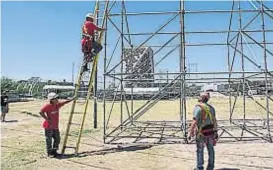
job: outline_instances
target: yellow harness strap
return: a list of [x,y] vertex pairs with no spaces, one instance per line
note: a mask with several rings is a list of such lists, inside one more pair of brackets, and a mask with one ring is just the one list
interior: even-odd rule
[[198,130],[198,136],[202,136],[200,135],[204,136],[203,135],[201,132],[201,130],[205,123],[207,117],[209,117],[211,123],[213,123],[213,120],[212,115],[210,109],[210,107],[208,105],[204,104],[198,104],[197,106],[201,107],[201,111],[202,123],[199,129]]

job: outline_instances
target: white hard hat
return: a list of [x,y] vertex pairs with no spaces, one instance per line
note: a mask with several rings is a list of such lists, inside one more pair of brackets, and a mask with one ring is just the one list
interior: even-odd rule
[[93,20],[94,17],[92,13],[87,13],[86,16],[86,18],[92,18]]
[[47,97],[49,101],[50,100],[58,98],[58,95],[56,93],[52,92],[50,92]]

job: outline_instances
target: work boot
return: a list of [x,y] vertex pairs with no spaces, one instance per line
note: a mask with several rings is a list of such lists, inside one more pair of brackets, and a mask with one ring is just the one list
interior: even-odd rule
[[83,72],[84,72],[89,70],[87,64],[87,62],[83,67]]
[[[94,50],[91,51],[92,56],[95,56],[97,55],[97,52],[96,54]],[[93,58],[94,57],[92,57],[92,58]]]
[[48,150],[47,155],[49,158],[53,158],[54,156],[53,151],[49,151]]
[[60,155],[62,154],[58,154],[57,151],[57,150],[53,150],[52,154],[53,152],[53,156],[54,158],[62,156]]
[[90,62],[93,62],[94,57],[91,57]]

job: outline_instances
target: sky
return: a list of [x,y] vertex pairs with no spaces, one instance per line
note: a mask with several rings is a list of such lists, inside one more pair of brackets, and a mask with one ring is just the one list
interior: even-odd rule
[[[86,13],[93,12],[95,1],[72,2],[55,1],[41,2],[2,2],[1,9],[1,75],[5,76],[18,80],[23,79],[27,79],[33,76],[38,76],[45,80],[72,80],[72,63],[75,62],[75,78],[76,78],[82,57],[80,44],[81,36],[81,26],[84,21]],[[213,46],[209,47],[187,47],[186,50],[187,63],[195,63],[196,67],[192,71],[227,71],[227,50],[226,46]],[[208,13],[206,14],[187,14],[185,18],[186,31],[199,31],[228,30],[229,20],[230,14],[216,14]],[[169,19],[175,14],[170,15],[138,16],[132,16],[127,18],[128,20],[130,32],[138,33],[143,32],[154,32]],[[147,2],[143,1],[135,2],[126,2],[127,12],[155,11],[173,11],[179,9],[179,3],[175,1],[169,2],[160,1],[158,2]],[[191,11],[221,9],[219,10],[231,9],[231,2],[227,1],[223,2],[203,2],[194,1],[186,3],[186,10]],[[190,34],[186,36],[186,42],[192,44],[206,42],[215,43],[222,43],[226,42],[227,34],[216,34],[204,35]],[[176,50],[156,67],[156,72],[165,71],[174,72],[179,70],[179,50]],[[110,22],[108,23],[107,44],[107,57],[111,56],[119,34]],[[250,45],[249,47],[245,46],[245,53],[249,55],[256,54],[251,58],[258,63],[263,64],[263,57],[262,49],[254,45]],[[155,36],[144,45],[148,46],[165,44],[173,35],[162,35],[160,36]],[[176,32],[180,30],[179,19],[179,15],[168,25],[160,32]],[[134,47],[140,44],[149,36],[131,36]],[[109,67],[112,67],[118,63],[120,59],[120,43]],[[155,62],[159,61],[172,48],[165,48],[154,57]],[[273,29],[273,20],[266,16],[266,29]],[[261,29],[261,23],[258,19],[248,28],[253,29]],[[243,14],[243,26],[255,14]],[[238,15],[234,15],[232,26],[234,30],[238,28]],[[103,55],[99,61],[99,75],[101,78],[103,71]],[[113,17],[112,21],[121,29],[121,21],[120,17]],[[180,38],[178,35],[169,45],[175,46],[179,44]],[[258,71],[250,63],[246,63],[246,70],[253,71]],[[235,69],[240,70],[240,57],[235,58]],[[273,71],[273,56],[268,56],[269,67]],[[242,8],[253,9],[250,3],[246,2],[242,4]],[[113,13],[122,11],[118,3],[113,8]],[[273,42],[273,33],[267,33],[267,41]],[[262,41],[262,37],[253,33],[251,34],[257,41]],[[266,2],[268,7],[273,8],[273,2]],[[273,45],[269,45],[268,48],[273,50]],[[152,48],[155,51],[159,48]],[[126,46],[129,44],[124,41]]]

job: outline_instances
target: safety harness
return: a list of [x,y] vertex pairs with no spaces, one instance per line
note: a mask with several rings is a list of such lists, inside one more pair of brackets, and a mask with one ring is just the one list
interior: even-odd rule
[[[213,117],[211,113],[210,108],[208,105],[204,104],[198,104],[197,107],[198,105],[201,109],[201,115],[202,121],[201,125],[198,130],[197,136],[200,137],[205,137],[205,138],[213,136],[214,132],[214,128]],[[210,123],[211,124],[206,124],[206,120],[208,116],[209,117]]]

